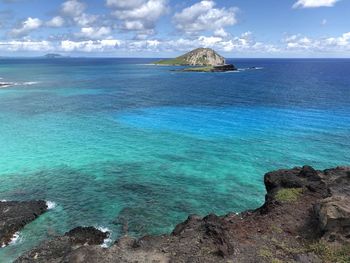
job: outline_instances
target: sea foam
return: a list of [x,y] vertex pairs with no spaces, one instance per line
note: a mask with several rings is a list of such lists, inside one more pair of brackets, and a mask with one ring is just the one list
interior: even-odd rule
[[58,205],[54,202],[50,201],[46,201],[46,204],[48,208],[48,210],[51,210],[53,209]]
[[22,85],[32,85],[39,84],[39,82],[37,81],[31,81],[29,82],[23,82]]
[[108,237],[105,239],[104,240],[103,244],[101,244],[101,247],[106,248],[107,248],[111,245],[112,241],[111,236],[112,231],[106,227],[105,227],[100,226],[96,228],[102,232],[106,233],[107,232],[109,233]]
[[[8,246],[16,244],[21,241],[22,241],[22,236],[21,238],[20,232],[16,232],[11,239],[8,245]],[[1,246],[1,248],[7,247],[5,246],[7,245],[3,243]]]
[[9,245],[13,245],[21,241],[22,239],[21,234],[20,236],[20,232],[16,232],[13,236],[9,244]]
[[[4,88],[14,86],[27,86],[39,84],[41,82],[35,81],[29,81],[27,82],[0,82],[0,88]],[[1,77],[0,79],[2,79]]]

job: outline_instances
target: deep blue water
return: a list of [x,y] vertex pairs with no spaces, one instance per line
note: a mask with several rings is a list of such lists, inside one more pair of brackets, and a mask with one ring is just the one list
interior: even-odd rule
[[[123,223],[128,222],[130,235],[169,233],[175,225],[193,213],[203,215],[213,212],[221,214],[255,208],[263,203],[265,191],[262,181],[264,173],[271,170],[308,164],[320,169],[341,165],[350,165],[350,59],[230,59],[241,71],[226,73],[187,73],[170,71],[173,67],[146,65],[153,59],[116,59],[68,58],[64,59],[0,59],[0,81],[13,83],[10,87],[0,88],[0,199],[15,200],[44,199],[55,203],[56,207],[25,227],[14,244],[0,250],[0,262],[8,262],[41,241],[80,225],[90,225],[107,228],[112,232],[112,240],[120,236]],[[246,69],[255,66],[259,69]]]

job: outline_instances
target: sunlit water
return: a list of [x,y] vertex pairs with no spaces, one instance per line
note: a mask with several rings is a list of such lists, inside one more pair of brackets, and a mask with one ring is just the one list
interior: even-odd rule
[[55,203],[54,208],[23,228],[14,244],[0,250],[0,262],[8,262],[43,240],[65,232],[78,225],[102,227],[111,230],[113,240],[122,234],[123,225],[127,222],[129,234],[136,235],[169,233],[175,225],[191,214],[205,215],[211,212],[222,214],[256,208],[263,203],[265,190],[262,182],[264,173],[271,170],[308,164],[320,169],[349,164],[350,154],[350,60],[234,60],[235,65],[242,69],[255,66],[260,68],[231,73],[185,73],[170,71],[169,67],[145,65],[152,60],[130,59],[14,59],[0,61],[0,82],[10,82],[16,85],[0,89],[0,199],[13,200],[44,199]]

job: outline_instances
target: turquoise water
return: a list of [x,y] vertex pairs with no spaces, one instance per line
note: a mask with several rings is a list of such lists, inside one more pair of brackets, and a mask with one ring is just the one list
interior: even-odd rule
[[256,66],[262,69],[244,70],[234,73],[189,73],[171,72],[169,68],[146,65],[149,60],[141,59],[14,59],[0,61],[0,76],[3,81],[17,84],[0,90],[0,199],[14,200],[44,199],[56,203],[54,208],[23,229],[18,240],[8,247],[0,249],[0,262],[9,262],[43,240],[65,232],[78,225],[91,225],[110,229],[113,241],[122,234],[122,226],[127,221],[130,235],[169,233],[175,225],[193,213],[204,215],[212,212],[222,214],[256,208],[264,202],[263,174],[270,170],[310,164],[320,169],[340,165],[349,165],[350,147],[350,60],[234,60],[240,69]]

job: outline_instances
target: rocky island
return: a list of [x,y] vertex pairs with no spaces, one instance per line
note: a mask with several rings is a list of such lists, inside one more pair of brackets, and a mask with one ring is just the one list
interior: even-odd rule
[[79,227],[68,232],[64,235],[45,242],[18,258],[15,262],[19,263],[70,262],[98,263],[125,262],[258,262],[280,263],[285,262],[319,263],[323,262],[336,263],[350,262],[350,167],[340,167],[319,171],[309,166],[292,168],[265,173],[264,181],[267,192],[264,203],[259,209],[237,213],[232,213],[222,216],[213,214],[203,217],[192,215],[185,221],[176,226],[172,233],[159,236],[146,236],[139,239],[135,239],[126,235],[118,240],[110,248],[104,248],[100,246],[108,234],[91,227]]
[[226,64],[225,58],[220,55],[212,49],[208,48],[198,48],[185,54],[180,56],[173,59],[161,60],[154,63],[155,65],[178,66],[191,66],[188,68],[182,69],[179,71],[190,72],[216,72],[233,71],[238,69],[234,65],[230,64]]
[[53,53],[50,53],[46,54],[42,57],[44,58],[51,59],[66,58],[67,58],[67,57],[60,54]]

